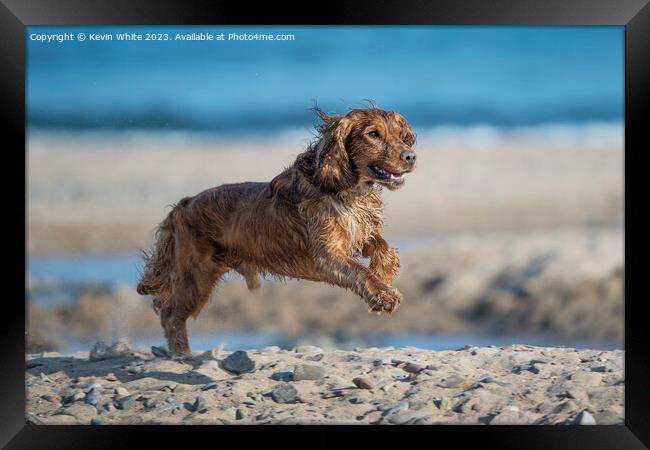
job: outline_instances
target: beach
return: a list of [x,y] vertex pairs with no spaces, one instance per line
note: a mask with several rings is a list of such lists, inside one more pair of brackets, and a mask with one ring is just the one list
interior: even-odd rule
[[327,351],[315,346],[302,346],[289,350],[273,347],[226,352],[216,349],[195,353],[192,358],[173,360],[166,357],[161,349],[133,350],[123,341],[110,346],[98,344],[90,351],[71,354],[47,353],[27,355],[27,420],[34,424],[101,425],[124,424],[398,424],[549,425],[622,425],[624,421],[624,395],[623,352],[534,347],[525,345],[478,347],[467,346],[451,351],[428,351],[414,347],[394,348],[371,348]]

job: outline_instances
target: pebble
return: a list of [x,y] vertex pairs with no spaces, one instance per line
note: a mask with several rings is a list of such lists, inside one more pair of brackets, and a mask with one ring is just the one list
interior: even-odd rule
[[115,394],[122,396],[127,396],[129,395],[129,391],[125,388],[121,386],[119,386],[114,389]]
[[87,393],[85,398],[85,402],[91,405],[96,406],[100,399],[101,399],[101,395],[98,390],[94,389],[93,389],[88,393]]
[[255,363],[251,360],[246,352],[241,350],[233,353],[223,360],[221,362],[222,367],[227,370],[234,373],[239,374],[252,372],[255,367]]
[[155,346],[151,346],[151,351],[154,356],[164,358],[169,358],[170,355],[166,348]]
[[452,400],[448,397],[444,397],[436,401],[436,406],[442,411],[447,411],[452,409],[453,405],[453,404]]
[[317,346],[309,345],[301,345],[303,346],[298,346],[294,348],[294,352],[297,353],[322,353],[323,349]]
[[103,425],[103,421],[100,419],[95,417],[90,420],[90,425]]
[[110,373],[106,375],[105,378],[107,381],[116,381],[118,380],[117,376],[113,373]]
[[356,386],[360,389],[367,389],[369,390],[374,388],[374,387],[373,383],[369,380],[365,378],[359,377],[357,377],[352,380],[355,385]]
[[206,412],[208,408],[204,398],[200,396],[197,396],[192,406],[192,410],[196,412],[202,413]]
[[594,418],[588,411],[584,410],[576,417],[573,423],[577,425],[596,425],[596,421]]
[[97,390],[101,389],[102,387],[99,383],[95,382],[91,382],[85,386],[83,390],[87,393],[94,389]]
[[134,396],[127,396],[125,397],[120,397],[115,399],[115,406],[119,409],[123,410],[127,410],[131,408],[135,403],[135,399]]
[[206,391],[212,389],[214,389],[218,387],[218,384],[215,382],[210,382],[202,387],[201,389],[202,391]]
[[283,371],[279,371],[281,372],[276,372],[272,374],[271,379],[277,381],[293,381],[294,379],[294,374],[293,372]]
[[236,420],[243,420],[246,416],[245,412],[243,409],[239,408],[237,408],[235,415]]
[[385,411],[383,415],[386,416],[390,416],[397,413],[405,411],[409,409],[409,403],[407,402],[401,402],[396,405],[391,407]]
[[84,399],[86,395],[85,393],[80,391],[81,392],[77,392],[68,397],[68,401],[71,402],[73,402]]
[[417,364],[413,363],[407,363],[403,368],[403,370],[409,373],[417,374],[421,372],[421,371],[425,369],[421,366]]
[[282,384],[272,390],[271,395],[273,400],[277,403],[293,403],[297,401],[298,397],[298,393],[296,389],[293,385],[289,384]]
[[120,340],[109,347],[102,341],[98,341],[91,349],[89,355],[89,360],[94,362],[113,358],[117,358],[131,353],[132,352],[126,340]]
[[313,365],[301,364],[294,367],[293,378],[295,381],[308,380],[319,380],[325,376],[325,369],[323,366]]

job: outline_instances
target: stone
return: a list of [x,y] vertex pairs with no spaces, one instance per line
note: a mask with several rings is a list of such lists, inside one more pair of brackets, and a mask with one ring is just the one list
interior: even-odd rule
[[103,421],[101,419],[94,417],[90,420],[90,425],[103,425]]
[[120,340],[108,347],[103,341],[96,342],[89,352],[89,360],[92,362],[121,357],[133,353],[126,340]]
[[128,395],[130,396],[120,397],[115,399],[114,404],[115,402],[115,407],[122,410],[127,410],[131,408],[135,403],[136,400],[134,396]]
[[278,371],[280,372],[276,372],[271,375],[271,379],[277,381],[293,381],[294,379],[294,374],[293,372],[283,371]]
[[596,425],[596,421],[594,418],[588,411],[584,410],[576,417],[573,423],[573,424],[578,425]]
[[87,393],[85,397],[85,401],[86,403],[94,406],[98,403],[101,398],[101,395],[97,389],[93,389],[88,393]]
[[255,363],[251,360],[246,352],[241,350],[233,353],[223,360],[221,362],[222,367],[230,372],[238,374],[248,373],[253,371],[255,367]]
[[121,386],[119,386],[114,389],[115,394],[119,395],[120,396],[127,396],[129,395],[129,391],[125,388]]
[[151,346],[151,351],[154,356],[164,358],[169,358],[170,356],[169,352],[165,348],[156,346]]
[[438,408],[442,411],[447,411],[452,409],[453,405],[453,404],[452,400],[448,397],[444,397],[440,399],[435,401],[434,402]]
[[370,390],[374,388],[373,383],[369,380],[365,378],[359,377],[357,377],[352,380],[355,385],[356,386],[360,389],[366,389]]
[[104,378],[108,381],[118,381],[118,380],[117,376],[113,373],[108,373]]
[[298,399],[298,393],[296,389],[293,385],[287,384],[282,384],[272,390],[271,395],[272,399],[277,403],[295,403]]
[[206,412],[208,408],[204,398],[200,396],[197,396],[192,406],[192,411],[200,413],[202,413]]
[[407,363],[403,368],[403,370],[409,373],[416,374],[420,373],[421,371],[425,369],[421,366],[417,364],[413,363]]
[[235,415],[236,420],[243,420],[246,416],[245,412],[243,409],[239,408],[237,408]]
[[402,402],[390,407],[385,411],[383,415],[385,416],[389,416],[405,411],[409,409],[409,403],[407,402]]
[[322,353],[323,349],[317,346],[309,345],[302,345],[294,348],[294,352],[297,353]]
[[309,380],[319,380],[325,376],[325,368],[321,366],[315,365],[300,364],[294,367],[293,377],[294,381]]

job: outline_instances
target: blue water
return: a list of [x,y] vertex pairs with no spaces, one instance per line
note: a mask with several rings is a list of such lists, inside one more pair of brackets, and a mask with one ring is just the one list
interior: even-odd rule
[[[117,129],[177,129],[250,134],[312,125],[314,117],[308,109],[315,99],[327,111],[345,111],[348,106],[363,106],[363,99],[374,99],[381,107],[400,110],[417,129],[447,124],[515,126],[548,123],[579,123],[591,121],[621,121],[623,117],[624,59],[624,27],[472,27],[458,26],[306,27],[31,27],[27,29],[27,97],[28,121],[30,128]],[[79,33],[155,32],[171,34],[195,32],[280,33],[295,34],[295,41],[224,41],[202,42],[172,41],[122,41],[45,43],[29,40],[33,33],[65,32]]]

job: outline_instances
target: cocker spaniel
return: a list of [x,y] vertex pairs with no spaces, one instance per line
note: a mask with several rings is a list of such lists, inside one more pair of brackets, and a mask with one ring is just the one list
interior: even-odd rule
[[[351,290],[363,298],[371,312],[392,314],[398,307],[403,296],[391,285],[400,267],[398,253],[381,237],[383,204],[380,195],[382,188],[396,190],[404,185],[404,175],[416,169],[415,136],[407,122],[399,113],[373,108],[355,109],[344,115],[328,115],[318,108],[313,108],[320,120],[317,139],[285,170],[270,182],[248,182],[220,185],[179,201],[157,228],[155,248],[144,256],[146,264],[136,291],[140,294],[154,296],[154,309],[159,315],[171,355],[190,355],[186,324],[188,317],[196,317],[207,302],[216,283],[228,272],[233,270],[243,275],[250,291],[259,287],[258,274],[320,281]],[[359,255],[370,259],[367,266],[358,261]]]

